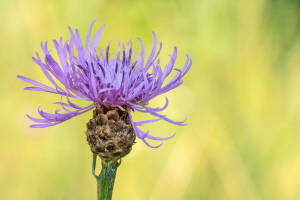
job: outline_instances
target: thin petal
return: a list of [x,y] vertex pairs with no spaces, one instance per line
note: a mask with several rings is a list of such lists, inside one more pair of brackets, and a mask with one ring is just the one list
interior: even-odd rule
[[155,137],[149,134],[145,137],[152,140],[164,141],[162,140],[167,140],[173,138],[176,134],[175,132],[173,135],[165,138],[159,137]]
[[32,120],[39,123],[44,123],[42,124],[38,124],[32,125],[29,127],[38,128],[42,128],[50,126],[53,126],[70,119],[74,117],[84,113],[94,108],[96,104],[97,103],[94,103],[90,105],[74,111],[72,111],[65,113],[59,113],[60,110],[56,110],[54,114],[48,113],[43,111],[39,108],[38,113],[39,111],[39,113],[43,119],[40,119],[29,116],[28,117]]
[[149,147],[154,148],[158,148],[162,146],[163,144],[162,142],[160,145],[154,146],[151,145],[144,139],[141,140]]

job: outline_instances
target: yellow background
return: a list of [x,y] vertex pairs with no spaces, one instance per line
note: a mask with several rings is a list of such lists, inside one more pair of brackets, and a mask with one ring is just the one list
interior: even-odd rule
[[[121,166],[118,170],[114,191],[114,199],[148,200],[187,200],[206,199],[217,200],[300,199],[300,7],[299,1],[261,0],[244,1],[230,0],[153,0],[149,1],[131,0],[112,0],[108,1],[88,0],[8,0],[0,2],[0,70],[1,92],[0,107],[0,200],[35,200],[96,199],[96,183],[91,173],[91,164],[92,156],[84,134],[85,124],[91,117],[91,111],[57,126],[41,129],[28,128],[32,123],[24,114],[36,116],[38,106],[49,112],[59,107],[50,103],[61,100],[59,96],[46,93],[22,91],[28,84],[16,78],[18,74],[49,84],[40,69],[30,58],[40,51],[40,41],[63,38],[70,39],[67,27],[78,28],[84,38],[92,20],[99,19],[94,28],[106,25],[100,44],[103,48],[111,39],[116,46],[118,39],[126,42],[131,38],[136,49],[140,49],[136,37],[140,37],[145,43],[148,54],[151,48],[152,40],[151,30],[155,31],[159,40],[163,42],[162,61],[166,62],[175,44],[179,51],[176,67],[181,68],[185,61],[185,54],[189,54],[193,59],[193,65],[182,86],[163,96],[152,101],[150,105],[155,106],[163,105],[165,95],[170,101],[170,107],[163,113],[176,120],[187,118],[188,126],[180,127],[164,122],[153,123],[144,129],[157,136],[168,136],[176,132],[176,137],[164,143],[163,147],[156,149],[150,149],[139,140],[130,154],[124,158]],[[133,118],[137,121],[152,117],[136,114]]]

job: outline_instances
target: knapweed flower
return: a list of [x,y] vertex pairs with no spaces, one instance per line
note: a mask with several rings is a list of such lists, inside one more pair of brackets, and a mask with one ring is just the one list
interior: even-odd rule
[[[174,68],[177,55],[177,48],[175,47],[168,64],[162,67],[158,58],[163,44],[157,42],[156,34],[153,32],[154,40],[151,52],[147,56],[142,40],[138,39],[141,46],[141,52],[137,53],[132,47],[131,42],[126,46],[118,44],[118,52],[110,54],[110,44],[104,49],[98,46],[98,42],[104,28],[104,24],[91,40],[92,27],[95,21],[90,26],[89,31],[84,43],[77,29],[74,31],[69,27],[71,37],[70,41],[65,41],[61,38],[53,41],[59,60],[55,60],[47,46],[47,42],[40,44],[44,55],[42,57],[37,53],[33,59],[40,67],[52,86],[48,86],[31,79],[21,76],[17,77],[21,79],[33,85],[34,86],[23,88],[26,90],[47,92],[57,94],[65,97],[65,102],[54,102],[63,108],[63,110],[57,110],[53,113],[47,113],[39,108],[38,111],[42,119],[33,117],[26,115],[33,121],[38,123],[31,126],[37,128],[53,126],[63,122],[86,112],[94,108],[94,118],[87,125],[91,134],[97,132],[96,129],[99,129],[98,135],[89,138],[89,143],[96,143],[96,139],[102,136],[107,138],[113,132],[122,129],[128,129],[131,134],[142,140],[150,147],[160,147],[151,145],[144,139],[157,140],[166,140],[171,138],[175,135],[165,138],[155,137],[139,128],[145,124],[163,120],[178,125],[185,125],[184,121],[176,122],[159,113],[168,107],[168,99],[163,107],[159,108],[154,108],[147,106],[149,101],[157,96],[176,88],[182,84],[182,78],[190,69],[192,62],[191,58],[187,55],[187,60],[182,69],[178,69]],[[132,120],[131,112],[136,111],[152,114],[156,119],[137,122]],[[91,102],[91,104],[85,107],[77,106],[72,99],[78,99]],[[165,80],[173,70],[177,71],[173,78],[167,82]],[[114,144],[106,144],[108,149],[115,149]],[[134,139],[129,139],[122,135],[123,139],[134,143]],[[108,132],[109,126],[112,131]]]

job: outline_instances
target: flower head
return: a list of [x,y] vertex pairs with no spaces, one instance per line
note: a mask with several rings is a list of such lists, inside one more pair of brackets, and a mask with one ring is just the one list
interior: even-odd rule
[[[141,139],[150,147],[159,147],[148,144],[145,139],[158,140],[166,140],[171,138],[175,135],[165,138],[155,137],[141,130],[139,127],[147,123],[155,122],[160,120],[164,120],[177,125],[185,125],[184,121],[176,122],[159,113],[168,106],[168,98],[163,108],[152,108],[147,105],[150,100],[179,86],[182,84],[182,78],[190,69],[192,62],[191,58],[187,55],[187,61],[182,69],[174,69],[177,54],[177,48],[175,47],[168,64],[162,68],[158,56],[162,48],[162,44],[157,42],[156,34],[153,32],[154,39],[152,49],[149,55],[146,55],[144,45],[141,39],[138,38],[141,46],[141,52],[138,53],[132,49],[131,42],[125,47],[119,44],[117,53],[110,54],[110,44],[103,50],[97,45],[105,25],[98,30],[95,36],[91,40],[92,27],[95,21],[92,22],[84,45],[77,28],[74,32],[70,27],[69,29],[71,36],[70,41],[57,40],[53,40],[59,60],[58,62],[52,57],[51,52],[47,46],[47,42],[40,44],[44,54],[42,57],[37,53],[33,59],[40,67],[52,86],[48,86],[31,79],[21,76],[17,77],[21,79],[33,85],[34,86],[23,88],[26,90],[47,92],[57,94],[65,97],[66,102],[54,102],[63,108],[63,112],[58,109],[53,113],[49,113],[45,112],[39,108],[38,111],[42,119],[28,116],[32,120],[38,124],[31,125],[31,127],[40,128],[56,125],[74,117],[84,113],[94,108],[99,104],[111,107],[116,107],[124,111],[127,111],[136,136]],[[156,117],[155,119],[137,122],[133,121],[131,114],[132,110],[150,114]],[[88,106],[82,107],[75,104],[71,99],[78,99],[92,102]],[[165,80],[173,70],[177,71],[176,75],[167,83]]]

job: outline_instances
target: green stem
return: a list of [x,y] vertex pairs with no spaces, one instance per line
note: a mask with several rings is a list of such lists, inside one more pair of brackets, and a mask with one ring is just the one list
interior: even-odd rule
[[114,183],[116,175],[117,169],[120,164],[118,161],[106,161],[102,160],[102,167],[100,175],[98,176],[95,174],[96,162],[97,155],[95,154],[94,153],[93,160],[93,174],[97,181],[97,186],[98,200],[110,200],[112,199],[112,195]]

